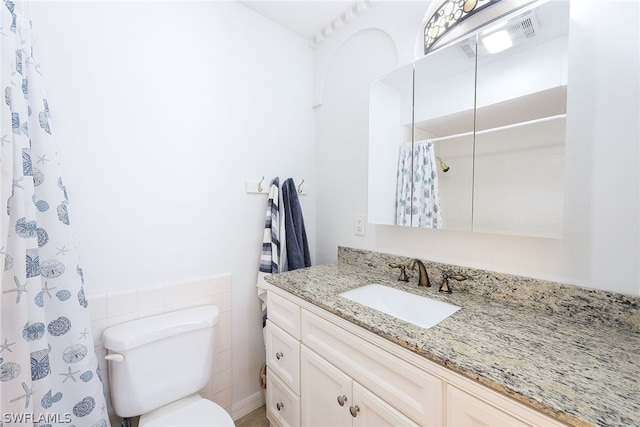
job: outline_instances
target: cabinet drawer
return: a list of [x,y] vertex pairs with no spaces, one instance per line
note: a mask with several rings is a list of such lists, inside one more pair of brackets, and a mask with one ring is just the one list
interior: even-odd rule
[[283,427],[295,427],[300,426],[300,401],[298,397],[292,393],[280,379],[276,376],[274,372],[268,369],[267,372],[267,393],[266,410],[268,419],[272,424]]
[[302,310],[301,321],[302,342],[321,356],[339,368],[404,414],[423,425],[439,426],[443,425],[443,383],[440,379],[333,324],[305,310]]
[[288,334],[268,320],[266,327],[266,346],[267,350],[266,359],[266,363],[269,369],[274,373],[297,395],[299,395],[300,385],[299,377],[300,369],[300,343]]
[[300,307],[294,303],[270,291],[267,298],[267,316],[270,321],[295,338],[300,340]]

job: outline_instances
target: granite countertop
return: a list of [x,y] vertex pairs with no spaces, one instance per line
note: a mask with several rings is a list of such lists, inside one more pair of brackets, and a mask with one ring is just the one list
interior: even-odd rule
[[[438,293],[437,273],[430,272],[434,288],[418,288],[415,271],[409,283],[396,281],[398,271],[385,266],[387,271],[342,261],[313,267],[266,277],[269,283],[404,347],[430,360],[477,381],[566,423],[578,426],[640,426],[640,330],[621,324],[611,325],[604,321],[600,322],[523,304],[518,300],[507,302],[463,290],[459,282],[450,281],[454,291],[450,295]],[[460,306],[460,310],[430,329],[424,329],[338,296],[342,292],[370,283],[379,283]],[[561,306],[567,305],[561,301],[556,303]]]

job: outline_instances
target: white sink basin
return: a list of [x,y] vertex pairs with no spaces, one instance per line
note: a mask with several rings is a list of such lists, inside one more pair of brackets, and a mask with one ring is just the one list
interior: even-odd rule
[[451,315],[460,309],[458,306],[406,292],[401,290],[379,284],[369,284],[338,295],[371,308],[408,322],[412,323],[423,328],[430,328]]

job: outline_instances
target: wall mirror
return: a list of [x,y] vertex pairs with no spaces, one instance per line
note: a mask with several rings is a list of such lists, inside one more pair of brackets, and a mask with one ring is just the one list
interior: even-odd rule
[[399,156],[402,149],[411,151],[413,139],[412,125],[413,121],[413,64],[409,64],[372,82],[370,86],[369,111],[369,170],[368,185],[369,189],[368,206],[368,222],[376,224],[396,225],[408,225],[396,220],[396,195],[398,183],[398,168]]
[[[438,213],[440,220],[439,228],[468,231],[472,230],[473,184],[474,114],[476,67],[475,58],[476,41],[474,36],[447,48],[441,49],[415,62],[414,143],[419,154],[429,148],[433,150],[434,181],[430,182],[420,173],[414,176],[415,186],[422,187],[422,192],[413,197],[419,202],[426,194],[432,197],[431,205],[418,205],[416,210],[418,219],[427,215],[430,208]],[[423,159],[417,158],[415,164],[418,169],[426,170],[429,166]],[[423,221],[413,222],[411,226],[430,227],[429,222]],[[426,183],[433,184],[424,190]],[[432,146],[422,148],[426,143]]]
[[370,92],[369,223],[559,238],[562,234],[564,194],[564,155],[566,110],[569,1],[548,1],[519,11],[485,26],[474,34],[438,50],[371,83]]

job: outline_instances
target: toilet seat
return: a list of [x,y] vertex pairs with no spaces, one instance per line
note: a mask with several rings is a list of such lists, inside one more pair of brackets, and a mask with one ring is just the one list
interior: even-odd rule
[[209,400],[205,399],[198,395],[192,395],[188,397],[155,410],[141,416],[139,423],[139,427],[210,427],[231,427],[236,426],[230,416],[222,407]]

